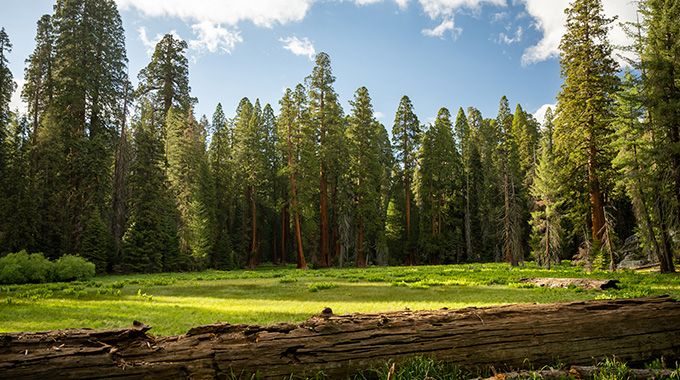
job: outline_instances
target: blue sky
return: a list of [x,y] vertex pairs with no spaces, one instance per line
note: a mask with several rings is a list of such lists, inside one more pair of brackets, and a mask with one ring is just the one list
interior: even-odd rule
[[[322,51],[329,54],[336,81],[335,87],[346,113],[350,112],[349,103],[358,87],[368,87],[377,117],[390,131],[400,98],[405,94],[410,97],[421,123],[433,122],[440,107],[447,107],[455,117],[459,107],[473,106],[481,110],[484,117],[495,118],[501,96],[507,95],[513,110],[518,103],[542,122],[542,115],[547,106],[554,103],[562,81],[559,75],[558,46],[565,18],[563,11],[569,0],[207,0],[116,0],[124,23],[130,75],[135,84],[138,71],[148,64],[154,43],[165,33],[175,33],[189,42],[188,57],[192,95],[199,99],[195,115],[206,114],[209,119],[220,101],[228,117],[232,117],[240,99],[244,96],[271,104],[278,113],[278,102],[287,87],[293,87],[312,72],[314,54]],[[15,79],[21,86],[25,60],[34,48],[35,24],[42,14],[51,13],[55,0],[5,0],[0,25],[5,28],[14,46],[9,58]],[[624,21],[635,19],[635,7],[628,0],[604,0],[605,13]],[[620,28],[614,28],[610,40],[616,44],[626,43]],[[22,107],[16,98],[12,107]]]

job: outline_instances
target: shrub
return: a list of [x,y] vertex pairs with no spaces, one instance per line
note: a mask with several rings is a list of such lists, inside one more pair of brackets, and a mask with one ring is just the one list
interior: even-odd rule
[[308,290],[311,292],[316,292],[320,290],[329,289],[339,287],[339,285],[334,283],[324,282],[321,282],[317,283],[312,283],[308,285]]
[[39,283],[52,281],[53,269],[54,264],[44,257],[42,253],[29,254],[24,250],[17,253],[11,253],[0,259],[0,283],[9,284]]
[[80,257],[72,255],[64,255],[55,262],[55,276],[58,281],[88,280],[95,275],[95,265]]

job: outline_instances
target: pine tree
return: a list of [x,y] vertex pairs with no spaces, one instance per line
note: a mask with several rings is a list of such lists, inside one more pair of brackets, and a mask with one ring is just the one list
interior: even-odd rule
[[196,100],[190,96],[190,91],[188,69],[188,61],[185,55],[187,47],[186,41],[177,39],[171,34],[167,34],[157,43],[150,63],[138,73],[139,85],[137,90],[138,96],[149,97],[159,120],[164,119],[172,106],[178,107],[182,112],[187,113]]
[[54,46],[53,85],[54,93],[44,128],[53,130],[45,132],[45,137],[55,138],[62,141],[45,141],[46,145],[62,145],[62,157],[56,157],[64,166],[57,171],[63,173],[63,177],[49,178],[47,182],[62,182],[60,187],[69,193],[61,196],[66,209],[61,211],[65,218],[66,230],[64,247],[71,253],[78,253],[87,221],[87,208],[91,205],[98,207],[107,220],[112,175],[111,170],[118,123],[121,118],[122,109],[120,100],[124,98],[127,81],[127,62],[122,24],[115,2],[111,0],[59,0],[56,5],[53,20],[56,38]]
[[83,240],[81,254],[82,257],[95,264],[96,272],[100,274],[106,273],[107,269],[107,265],[111,243],[110,239],[110,235],[99,213],[99,210],[95,207],[91,212],[87,226],[83,234]]
[[673,267],[673,255],[669,239],[672,232],[668,230],[668,222],[664,216],[664,198],[668,199],[668,194],[662,187],[665,167],[654,163],[660,150],[657,146],[656,133],[650,130],[652,124],[645,116],[644,97],[640,80],[627,70],[622,79],[622,90],[615,95],[616,102],[614,106],[616,117],[614,122],[615,134],[613,144],[618,153],[612,163],[619,173],[619,181],[625,189],[632,202],[641,239],[653,254],[651,256],[659,261],[662,273],[669,273]]
[[12,50],[12,45],[6,32],[4,27],[0,29],[0,126],[7,126],[10,118],[10,111],[9,106],[13,92],[16,88],[16,84],[13,79],[13,76],[9,67],[9,62],[7,56]]
[[643,21],[647,34],[644,40],[644,60],[641,64],[645,74],[644,83],[645,104],[649,112],[650,120],[657,132],[655,137],[661,140],[659,146],[665,146],[659,152],[658,162],[662,164],[666,162],[670,163],[669,173],[672,178],[677,217],[680,217],[680,5],[677,1],[663,0],[647,0],[642,2],[641,10],[644,17]]
[[236,169],[233,154],[233,131],[223,112],[222,105],[218,102],[212,121],[212,137],[209,152],[209,159],[215,186],[215,218],[216,223],[215,230],[214,247],[211,262],[214,269],[235,269],[236,263],[230,237],[232,211],[235,189],[233,181],[233,174]]
[[141,117],[135,125],[133,160],[130,165],[130,172],[127,183],[128,187],[128,207],[129,211],[128,228],[122,240],[121,251],[121,265],[123,270],[129,272],[156,272],[165,269],[177,269],[177,259],[179,255],[179,244],[176,240],[177,232],[172,230],[172,226],[176,225],[175,207],[169,194],[165,173],[166,161],[161,126],[154,122],[153,111],[148,101],[143,101],[141,105]]
[[280,101],[280,115],[278,119],[278,133],[283,146],[282,150],[287,161],[286,171],[289,177],[290,193],[288,197],[290,210],[294,218],[294,226],[297,252],[296,256],[297,266],[298,269],[308,269],[303,250],[301,231],[300,212],[298,204],[298,194],[296,184],[296,178],[298,178],[299,156],[299,147],[301,130],[297,127],[301,124],[302,102],[304,98],[304,89],[299,85],[295,93],[299,96],[294,96],[293,90],[287,89],[285,95]]
[[356,245],[358,254],[356,267],[367,267],[367,244],[365,244],[365,237],[369,232],[372,236],[381,225],[379,213],[380,201],[379,195],[381,170],[380,163],[377,159],[380,155],[379,136],[379,125],[373,114],[373,109],[368,91],[365,87],[361,87],[355,93],[354,101],[350,101],[352,111],[346,134],[350,142],[350,170],[349,174],[353,183],[352,187],[355,200],[355,212],[357,223],[357,241]]
[[[531,187],[530,192],[535,204],[535,211],[531,212],[532,238],[535,259],[538,264],[550,269],[551,265],[559,264],[559,255],[562,244],[561,219],[560,209],[562,202],[563,193],[551,147],[553,146],[552,133],[546,133],[541,141],[540,155]],[[549,132],[552,115],[550,108],[545,119],[547,119],[545,129]]]
[[500,132],[501,142],[499,147],[500,163],[500,171],[502,175],[502,186],[504,198],[503,249],[505,260],[513,266],[519,265],[523,260],[523,254],[521,244],[521,217],[520,190],[521,180],[519,167],[520,163],[516,139],[512,129],[513,116],[510,112],[507,98],[503,96],[500,102],[499,114],[496,120]]
[[578,196],[577,201],[589,206],[592,237],[596,247],[602,242],[605,222],[604,207],[604,191],[610,176],[611,154],[608,150],[611,132],[610,128],[612,95],[616,91],[617,79],[617,65],[611,56],[612,48],[607,39],[608,25],[613,21],[603,16],[602,4],[600,0],[575,0],[567,10],[567,31],[563,37],[560,46],[561,54],[560,58],[561,76],[565,82],[558,96],[557,116],[555,130],[555,148],[557,156],[561,157],[562,181],[573,183]]
[[[441,108],[434,124],[424,133],[419,154],[419,166],[417,178],[419,191],[418,195],[423,211],[423,216],[428,215],[429,238],[420,237],[425,241],[426,253],[429,259],[430,264],[441,264],[445,252],[452,250],[446,248],[455,247],[457,238],[444,239],[441,230],[448,231],[455,229],[455,223],[444,220],[443,215],[445,207],[452,215],[455,210],[453,194],[458,195],[460,188],[458,182],[460,169],[460,158],[453,139],[451,117],[450,112],[445,108]],[[459,261],[463,258],[456,254],[457,249],[453,249],[453,257],[454,261]]]
[[[314,71],[307,79],[308,85],[309,111],[309,126],[313,135],[313,140],[317,146],[315,150],[319,166],[319,224],[320,234],[318,262],[320,267],[328,267],[332,264],[331,251],[330,228],[331,230],[329,211],[334,205],[329,203],[329,187],[334,187],[334,183],[337,178],[337,168],[335,164],[340,162],[343,153],[337,150],[343,146],[339,141],[344,137],[342,121],[342,110],[333,86],[335,79],[332,73],[329,56],[322,52],[316,55]],[[332,210],[334,215],[336,210]],[[334,188],[330,192],[333,193]]]
[[405,195],[405,231],[406,235],[404,241],[408,255],[406,262],[407,265],[416,265],[415,246],[414,242],[416,237],[411,235],[411,225],[412,193],[411,188],[413,184],[414,175],[417,165],[417,153],[421,136],[421,131],[419,122],[417,117],[414,113],[412,104],[410,100],[407,96],[403,96],[400,101],[396,115],[392,132],[392,136],[397,161],[399,164],[398,173],[398,177]]
[[28,105],[27,110],[32,120],[32,134],[33,140],[32,144],[35,149],[37,135],[37,131],[48,107],[51,104],[54,92],[53,85],[53,76],[55,33],[51,15],[43,15],[37,24],[37,30],[35,39],[36,45],[34,51],[26,61],[25,75],[24,76],[25,83],[22,90],[21,96],[23,101]]
[[196,122],[191,113],[186,114],[179,108],[171,107],[166,119],[167,140],[168,174],[169,188],[178,208],[178,229],[180,233],[180,245],[182,254],[190,260],[193,268],[202,268],[212,251],[214,218],[213,185],[205,151],[205,132],[201,124]]

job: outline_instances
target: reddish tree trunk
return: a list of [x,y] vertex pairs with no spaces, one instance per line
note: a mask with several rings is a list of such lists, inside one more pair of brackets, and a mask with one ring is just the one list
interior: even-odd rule
[[328,260],[330,256],[329,232],[328,217],[328,181],[325,173],[322,168],[320,183],[320,240],[319,265],[320,267],[325,268],[329,266]]

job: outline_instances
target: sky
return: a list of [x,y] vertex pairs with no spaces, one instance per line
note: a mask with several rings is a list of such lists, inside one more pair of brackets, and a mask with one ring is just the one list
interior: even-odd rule
[[[486,118],[496,118],[501,96],[507,96],[513,112],[517,103],[543,123],[543,115],[548,106],[554,106],[561,84],[558,47],[564,28],[569,0],[116,0],[125,28],[130,77],[136,85],[138,72],[149,63],[155,43],[166,33],[172,33],[187,41],[191,94],[199,99],[194,114],[211,117],[218,103],[222,104],[227,117],[232,117],[241,98],[259,99],[262,105],[270,103],[277,114],[280,107],[278,103],[286,88],[293,88],[312,72],[315,53],[326,52],[330,57],[336,90],[346,114],[352,110],[349,104],[358,88],[365,86],[369,91],[376,116],[390,131],[401,96],[408,95],[421,124],[433,123],[440,108],[447,107],[455,117],[459,108],[477,107]],[[0,15],[0,27],[5,27],[14,49],[9,55],[10,68],[19,87],[23,84],[24,61],[33,52],[36,23],[43,14],[51,13],[56,0],[3,0],[3,11]],[[616,46],[628,43],[618,22],[635,20],[635,6],[631,0],[603,0],[605,15],[618,17],[610,33],[610,42]],[[16,92],[11,108],[25,109]]]

